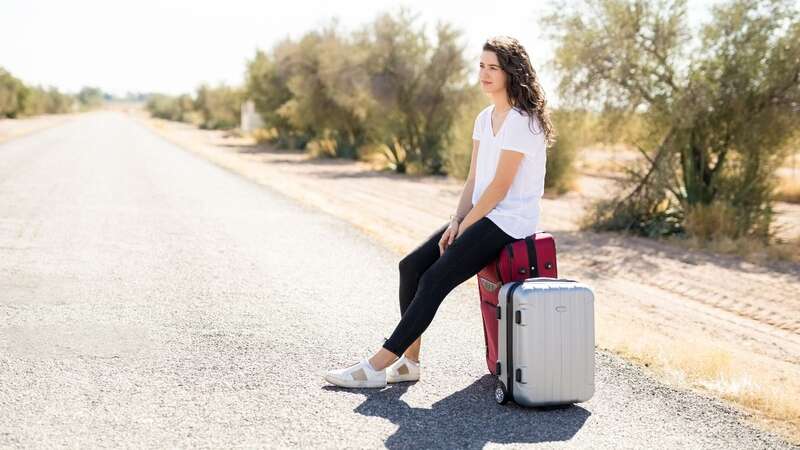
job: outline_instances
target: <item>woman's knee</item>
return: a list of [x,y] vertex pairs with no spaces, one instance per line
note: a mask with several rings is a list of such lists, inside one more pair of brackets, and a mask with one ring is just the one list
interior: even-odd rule
[[444,278],[442,274],[434,265],[419,277],[418,290],[422,296],[438,296],[443,292],[448,290],[446,288],[449,281]]
[[411,253],[406,256],[400,260],[398,266],[401,276],[419,276],[422,271],[420,267],[420,263],[415,253]]

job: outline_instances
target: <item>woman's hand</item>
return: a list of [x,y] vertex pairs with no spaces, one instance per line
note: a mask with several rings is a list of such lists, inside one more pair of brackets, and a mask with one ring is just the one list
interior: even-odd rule
[[451,243],[452,244],[453,240],[457,238],[460,225],[457,219],[453,218],[450,223],[450,224],[443,234],[438,244],[440,251],[440,257]]
[[455,239],[458,239],[465,231],[470,226],[474,223],[472,218],[471,217],[469,213],[460,223],[456,234]]

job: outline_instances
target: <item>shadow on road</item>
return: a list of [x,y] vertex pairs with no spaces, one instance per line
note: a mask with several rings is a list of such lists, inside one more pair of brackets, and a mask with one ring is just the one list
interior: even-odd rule
[[494,401],[493,393],[496,377],[487,374],[467,387],[433,404],[431,408],[413,408],[400,399],[412,384],[408,383],[391,384],[379,391],[372,389],[345,389],[326,385],[325,390],[344,391],[366,396],[366,400],[354,410],[360,414],[388,419],[400,428],[385,441],[386,448],[416,447],[421,448],[446,447],[471,448],[482,448],[488,443],[533,443],[569,440],[578,432],[592,413],[578,405],[550,408],[525,408],[510,402],[505,405],[499,405]]

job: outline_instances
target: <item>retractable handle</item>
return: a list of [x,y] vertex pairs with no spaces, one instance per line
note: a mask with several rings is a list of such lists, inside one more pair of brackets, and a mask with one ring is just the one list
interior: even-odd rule
[[554,281],[563,282],[573,282],[577,283],[579,281],[570,279],[563,278],[541,277],[531,277],[533,278],[528,278],[523,281],[528,282],[550,282]]

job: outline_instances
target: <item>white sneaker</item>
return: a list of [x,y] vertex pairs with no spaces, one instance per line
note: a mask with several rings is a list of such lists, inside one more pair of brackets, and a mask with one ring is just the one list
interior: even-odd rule
[[387,383],[386,369],[378,371],[373,370],[366,357],[359,362],[347,368],[328,371],[323,378],[330,383],[341,387],[354,388],[378,388],[385,387]]
[[414,362],[403,355],[386,369],[387,383],[394,383],[408,381],[415,381],[419,380],[420,374],[420,369],[419,362]]

